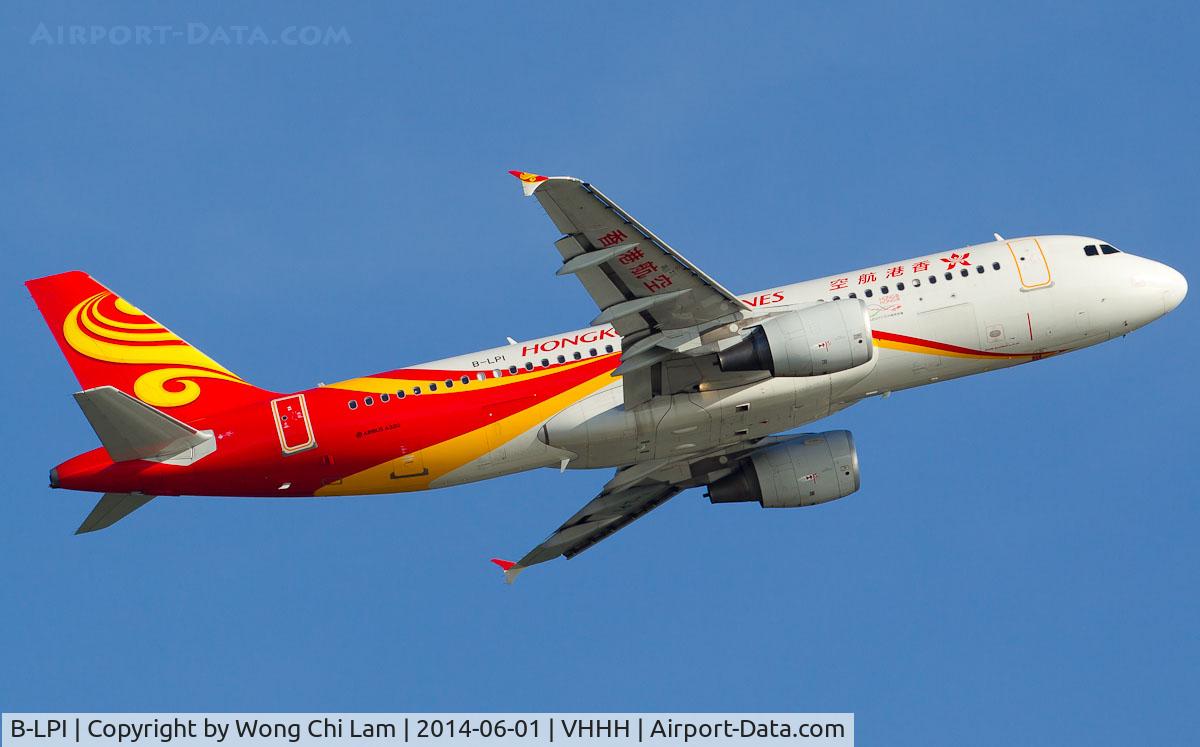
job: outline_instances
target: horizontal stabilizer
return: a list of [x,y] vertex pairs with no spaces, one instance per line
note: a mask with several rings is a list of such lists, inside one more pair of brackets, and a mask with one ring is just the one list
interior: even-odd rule
[[138,493],[106,493],[100,500],[77,530],[76,534],[86,533],[96,531],[110,526],[147,503],[155,497]]
[[116,462],[178,455],[211,439],[211,432],[201,432],[111,386],[102,386],[76,393],[74,397],[111,458]]

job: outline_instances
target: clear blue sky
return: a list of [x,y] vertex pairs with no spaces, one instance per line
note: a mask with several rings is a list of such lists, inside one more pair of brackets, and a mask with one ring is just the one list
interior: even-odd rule
[[[723,284],[743,292],[1010,234],[1085,233],[1171,264],[1198,283],[1197,13],[1189,4],[1064,6],[768,5],[525,2],[459,5],[235,4],[6,4],[0,14],[0,210],[5,364],[0,370],[5,483],[0,502],[0,708],[7,710],[854,710],[862,744],[1172,744],[1194,738],[1200,698],[1196,448],[1196,299],[1131,337],[1032,366],[872,400],[816,426],[853,429],[865,473],[859,494],[813,511],[711,506],[694,490],[581,557],[536,568],[508,589],[487,557],[520,555],[591,497],[608,474],[539,472],[426,494],[303,501],[163,499],[98,535],[71,536],[96,498],[46,488],[46,469],[96,442],[70,395],[76,386],[20,281],[72,268],[85,268],[245,378],[284,391],[581,326],[595,311],[575,282],[555,277],[554,228],[504,171],[513,167],[592,180]],[[293,24],[346,27],[349,45],[30,44],[38,24],[172,25],[261,25],[270,36]]]

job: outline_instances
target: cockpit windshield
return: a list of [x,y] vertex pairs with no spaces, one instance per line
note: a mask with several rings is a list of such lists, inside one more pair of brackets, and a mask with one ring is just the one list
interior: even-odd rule
[[1083,247],[1083,250],[1086,256],[1096,256],[1100,254],[1107,255],[1120,253],[1120,251],[1111,245],[1107,244],[1102,244],[1098,245],[1090,244]]

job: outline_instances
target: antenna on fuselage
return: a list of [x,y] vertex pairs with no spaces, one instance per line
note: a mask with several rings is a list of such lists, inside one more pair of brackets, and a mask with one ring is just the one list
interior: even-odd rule
[[1005,239],[998,233],[993,232],[993,235],[996,241],[1005,241]]

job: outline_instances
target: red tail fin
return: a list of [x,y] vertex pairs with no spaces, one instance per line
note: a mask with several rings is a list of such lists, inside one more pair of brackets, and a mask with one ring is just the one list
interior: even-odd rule
[[247,383],[81,271],[74,271],[25,282],[83,390],[108,384],[185,422],[254,401],[275,396]]

